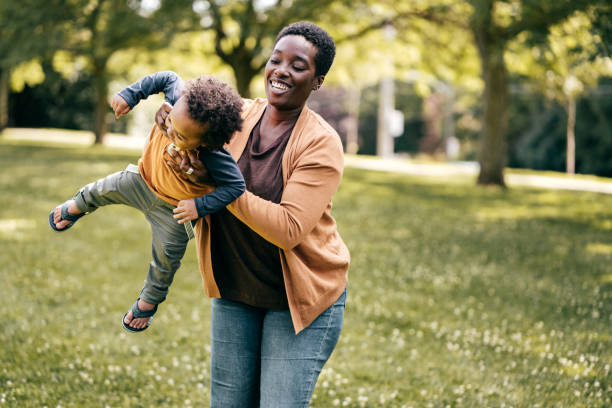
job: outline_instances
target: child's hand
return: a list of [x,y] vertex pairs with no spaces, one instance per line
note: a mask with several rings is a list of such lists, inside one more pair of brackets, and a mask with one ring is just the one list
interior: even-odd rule
[[172,109],[172,105],[165,100],[161,106],[156,113],[155,117],[155,121],[159,129],[167,136],[167,131],[166,120],[169,114]]
[[180,225],[188,221],[194,220],[198,218],[198,214],[195,202],[195,199],[190,199],[188,200],[181,200],[178,204],[177,208],[174,209],[173,212],[176,215],[172,216],[177,220]]
[[121,116],[127,114],[131,109],[130,107],[123,97],[121,97],[118,93],[114,95],[113,96],[110,103],[110,104],[113,110],[114,110],[115,116],[117,119]]

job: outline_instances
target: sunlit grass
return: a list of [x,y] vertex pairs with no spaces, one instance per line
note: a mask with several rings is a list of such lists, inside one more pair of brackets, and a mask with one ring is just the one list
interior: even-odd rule
[[[350,286],[345,325],[340,342],[317,385],[312,407],[612,407],[612,205],[612,195],[518,188],[503,190],[476,187],[470,178],[433,179],[347,169],[332,209],[342,235],[351,250]],[[166,303],[162,304],[150,330],[139,335],[129,335],[120,328],[120,318],[138,295],[150,257],[150,230],[141,213],[125,207],[108,207],[80,220],[72,230],[61,234],[51,231],[46,221],[51,208],[71,196],[78,187],[136,161],[138,152],[103,148],[44,146],[28,143],[0,142],[0,401],[0,407],[173,407],[208,406],[209,393],[209,301],[203,294],[192,243]]]

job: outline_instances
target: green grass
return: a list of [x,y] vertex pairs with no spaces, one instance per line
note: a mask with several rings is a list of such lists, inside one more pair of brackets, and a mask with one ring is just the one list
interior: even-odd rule
[[[444,180],[347,169],[340,190],[335,196],[333,213],[352,255],[349,296],[343,334],[316,387],[312,407],[612,407],[612,195],[518,188],[507,191],[477,187],[466,177]],[[203,295],[193,244],[151,329],[139,335],[129,335],[120,328],[120,318],[136,297],[143,281],[150,253],[149,228],[141,214],[129,208],[109,207],[81,220],[71,231],[59,235],[48,228],[47,217],[51,208],[71,196],[78,187],[136,161],[138,153],[104,148],[42,146],[28,142],[0,142],[0,407],[172,407],[207,406],[209,394],[209,300]]]

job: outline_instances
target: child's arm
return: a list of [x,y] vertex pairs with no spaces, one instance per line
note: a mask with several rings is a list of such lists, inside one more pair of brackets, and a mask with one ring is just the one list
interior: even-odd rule
[[[162,92],[165,94],[165,98],[170,104],[174,104],[180,97],[184,89],[184,83],[179,75],[172,71],[161,71],[147,76],[121,90],[118,94],[127,104],[131,110],[140,100],[145,99],[150,95]],[[114,111],[117,115],[117,110]]]
[[246,185],[244,179],[236,162],[228,151],[222,149],[217,151],[200,153],[199,157],[208,170],[208,173],[218,187],[209,194],[190,200],[182,200],[174,211],[175,217],[181,224],[187,221],[193,220],[218,211],[224,208],[242,194],[246,190]]

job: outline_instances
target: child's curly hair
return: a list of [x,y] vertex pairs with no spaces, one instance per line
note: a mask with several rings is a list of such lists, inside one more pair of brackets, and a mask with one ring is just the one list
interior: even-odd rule
[[200,123],[209,125],[209,129],[201,137],[202,144],[210,150],[217,150],[222,148],[224,144],[229,142],[234,132],[241,130],[243,120],[241,114],[243,103],[242,99],[231,86],[211,76],[201,76],[187,82],[185,92],[189,115],[192,119]]

